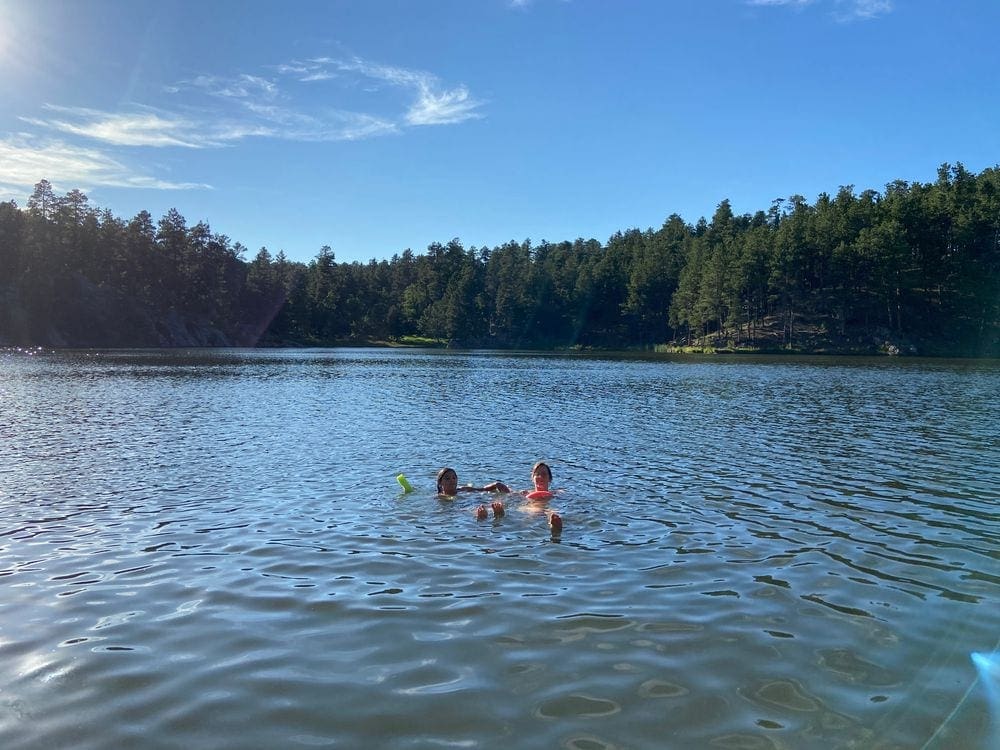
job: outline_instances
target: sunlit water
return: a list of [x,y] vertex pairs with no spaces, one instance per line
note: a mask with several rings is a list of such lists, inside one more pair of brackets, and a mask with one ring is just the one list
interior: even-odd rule
[[[986,681],[1000,634],[1000,518],[1000,367],[997,363],[843,359],[657,359],[380,350],[0,353],[0,747],[7,748],[436,748],[989,748],[997,739]],[[433,492],[436,469],[451,464],[465,483],[501,480],[526,489],[532,462],[548,459],[560,491],[547,507],[562,514],[566,528],[554,538],[540,509],[513,497],[503,519],[475,520],[480,493],[441,502]],[[404,472],[417,489],[404,497],[394,476]]]

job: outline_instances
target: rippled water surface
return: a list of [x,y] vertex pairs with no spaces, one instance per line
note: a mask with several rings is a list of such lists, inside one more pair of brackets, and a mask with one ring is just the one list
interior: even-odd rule
[[[999,740],[988,700],[1000,670],[988,666],[1000,635],[1000,365],[987,362],[843,359],[666,359],[380,350],[0,352],[0,748],[276,748],[280,747],[399,748],[990,748]],[[514,495],[503,519],[475,520],[478,492],[449,502],[435,497],[435,470],[454,465],[463,482],[505,481],[523,490],[538,459],[550,461],[565,529],[553,537],[541,508]],[[394,477],[402,471],[417,489],[404,497]]]

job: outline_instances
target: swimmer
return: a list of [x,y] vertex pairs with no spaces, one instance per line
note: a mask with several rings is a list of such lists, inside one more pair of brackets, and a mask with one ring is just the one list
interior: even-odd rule
[[[539,461],[532,467],[531,474],[534,490],[525,493],[526,498],[533,501],[546,501],[554,496],[550,488],[552,480],[551,468],[544,462]],[[558,534],[562,529],[562,518],[557,512],[545,510],[553,534]]]
[[[502,482],[496,481],[477,488],[471,485],[459,486],[457,473],[453,468],[445,467],[440,470],[437,475],[437,489],[439,497],[452,497],[462,492],[487,492],[510,493],[510,488]],[[503,502],[495,501],[490,504],[495,518],[501,518],[505,513]],[[479,505],[475,512],[477,519],[484,520],[489,516],[485,505]]]
[[531,468],[531,477],[534,487],[534,492],[552,494],[549,488],[552,481],[552,475],[551,468],[544,462],[539,461]]

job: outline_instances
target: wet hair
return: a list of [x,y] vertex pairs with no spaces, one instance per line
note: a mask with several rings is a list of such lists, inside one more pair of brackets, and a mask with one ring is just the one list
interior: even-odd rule
[[457,481],[457,472],[453,468],[449,467],[443,467],[437,474],[437,489],[438,493],[442,493],[441,481],[446,473],[450,472],[455,474]]
[[552,472],[550,467],[546,462],[539,461],[532,467],[531,474],[533,475],[540,469],[544,467],[548,475],[549,481],[552,482]]

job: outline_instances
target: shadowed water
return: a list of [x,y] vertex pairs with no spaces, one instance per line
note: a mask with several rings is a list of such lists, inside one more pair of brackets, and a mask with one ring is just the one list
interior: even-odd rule
[[[0,352],[0,746],[7,748],[327,747],[802,748],[988,748],[997,738],[972,654],[993,655],[1000,632],[1000,515],[1000,368],[996,363],[858,359],[630,358],[387,350]],[[503,481],[526,489],[533,461],[549,460],[565,530],[554,538],[539,507],[512,497],[504,519],[474,520],[479,493],[444,502],[433,493],[436,469],[451,464],[463,482]],[[417,489],[405,497],[393,477],[402,471]]]

